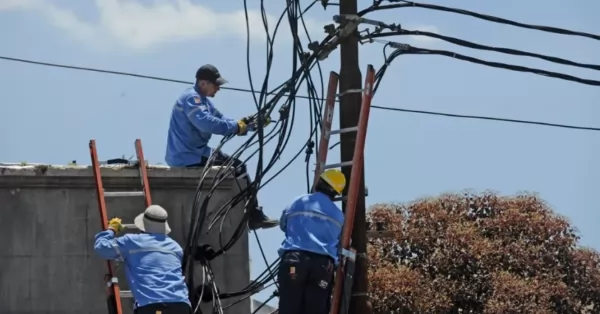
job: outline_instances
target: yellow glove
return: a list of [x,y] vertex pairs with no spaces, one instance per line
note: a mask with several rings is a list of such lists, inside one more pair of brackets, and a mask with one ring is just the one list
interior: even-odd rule
[[111,229],[115,231],[115,233],[119,233],[123,228],[122,221],[120,218],[112,218],[108,223],[108,229]]
[[238,131],[237,135],[246,135],[247,133],[247,123],[242,120],[240,120],[236,123],[238,123]]

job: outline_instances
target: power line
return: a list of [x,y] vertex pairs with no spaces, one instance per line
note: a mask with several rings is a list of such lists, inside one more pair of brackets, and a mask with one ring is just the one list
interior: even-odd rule
[[[435,5],[401,0],[388,0],[388,2],[395,4],[383,5],[374,5],[358,13],[358,15],[363,16],[370,12],[382,10],[387,10],[401,8],[407,8],[412,7],[429,9],[454,13],[473,17],[491,22],[509,25],[529,29],[552,33],[566,35],[583,37],[596,40],[600,40],[600,35],[592,34],[578,31],[574,31],[556,27],[539,25],[527,24],[493,16],[456,8]],[[403,2],[401,3],[393,3],[395,2]]]
[[[346,22],[363,23],[376,26],[373,32],[367,31],[367,35],[361,37],[362,40],[372,42],[376,39],[400,35],[423,35],[440,39],[456,44],[471,48],[483,50],[488,50],[510,54],[523,56],[534,57],[557,63],[597,70],[600,70],[599,65],[577,63],[573,61],[550,56],[543,55],[512,49],[492,47],[478,44],[452,37],[445,36],[428,32],[419,32],[406,30],[402,30],[401,27],[395,24],[388,24],[381,21],[367,19],[359,17],[355,15],[340,15],[333,18],[340,23]],[[388,41],[384,49],[389,46],[397,49],[394,53],[396,56],[401,54],[440,55],[491,67],[520,72],[526,72],[538,75],[560,79],[593,86],[600,86],[600,81],[582,78],[566,74],[522,66],[484,60],[468,56],[451,51],[432,49],[428,49],[416,47],[403,43]],[[390,30],[390,32],[381,32],[385,29]],[[389,64],[389,59],[385,64]]]
[[[600,131],[600,128],[561,124],[550,123],[538,121],[511,119],[486,116],[466,115],[429,111],[407,109],[372,105],[372,108],[383,110],[419,114],[440,116],[457,118],[483,120],[523,124],[580,130],[591,131]],[[43,66],[61,68],[107,74],[126,76],[160,81],[183,84],[194,84],[194,82],[166,78],[126,72],[107,70],[85,67],[67,65],[29,60],[25,59],[0,56],[0,60],[18,62]],[[253,93],[251,89],[231,87],[222,87],[222,89],[240,92]],[[302,95],[296,95],[297,98],[316,100],[314,98]],[[254,93],[261,93],[255,90]]]
[[559,79],[592,86],[600,86],[600,81],[596,80],[582,78],[575,76],[557,72],[549,71],[528,67],[504,63],[489,61],[461,54],[451,51],[436,49],[429,49],[416,47],[401,43],[389,42],[391,44],[401,46],[399,50],[399,54],[428,55],[439,55],[486,66],[519,72],[531,73],[537,75]]
[[371,107],[383,110],[411,113],[419,114],[440,116],[457,118],[470,119],[483,120],[505,122],[534,125],[562,128],[581,130],[592,131],[600,131],[600,128],[569,125],[525,120],[503,118],[484,116],[468,115],[464,115],[448,113],[429,111],[406,109],[372,105]]
[[383,37],[398,35],[424,36],[439,39],[451,43],[465,47],[480,50],[492,51],[506,54],[530,57],[540,59],[559,64],[595,70],[600,70],[600,65],[594,64],[589,64],[581,63],[562,58],[534,53],[524,51],[515,49],[500,47],[495,47],[484,45],[461,39],[425,31],[418,31],[403,29],[386,33],[375,34],[367,37],[372,38]]

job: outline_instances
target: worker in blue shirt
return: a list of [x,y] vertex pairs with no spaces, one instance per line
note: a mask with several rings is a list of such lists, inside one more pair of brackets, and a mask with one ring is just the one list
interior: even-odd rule
[[168,215],[165,209],[157,205],[151,205],[141,214],[136,217],[134,221],[135,226],[143,232],[138,234],[126,234],[119,237],[115,237],[123,228],[120,218],[113,218],[109,223],[108,229],[99,233],[95,237],[94,251],[106,260],[120,260],[126,264],[125,273],[131,292],[135,300],[135,314],[190,314],[192,311],[187,288],[182,271],[183,250],[179,244],[168,236],[171,230],[167,221]]
[[[236,169],[236,177],[245,179],[249,187],[251,182],[245,166],[241,160],[229,156],[221,152],[214,152],[208,144],[213,134],[225,136],[234,135],[246,135],[248,131],[256,131],[256,123],[248,123],[248,119],[235,120],[225,117],[214,105],[210,99],[216,95],[222,85],[227,82],[213,65],[208,64],[199,68],[196,73],[196,83],[184,91],[176,101],[172,110],[167,140],[166,157],[166,163],[171,167],[201,167],[205,166],[211,154],[216,153],[212,166],[226,165],[231,161]],[[278,220],[269,219],[263,212],[257,201],[248,205],[250,229],[265,229],[278,226]],[[255,190],[250,192],[255,195]]]
[[313,193],[298,197],[283,211],[280,221],[280,228],[286,235],[279,251],[281,262],[278,274],[279,292],[279,314],[327,314],[329,310],[329,302],[334,269],[338,261],[338,245],[344,221],[344,213],[333,203],[334,198],[342,193],[346,184],[346,179],[342,172],[336,169],[328,169],[321,175]]

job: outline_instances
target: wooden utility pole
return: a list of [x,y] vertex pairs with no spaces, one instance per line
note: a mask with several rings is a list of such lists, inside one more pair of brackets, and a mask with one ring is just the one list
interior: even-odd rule
[[[356,32],[340,40],[341,65],[339,79],[340,107],[340,129],[350,128],[358,125],[361,106],[362,93],[356,91],[362,89],[362,76],[360,70],[358,33]],[[364,163],[351,165],[355,167],[363,167],[363,173],[360,183],[359,195],[356,207],[352,238],[352,246],[357,250],[357,257],[354,282],[349,310],[349,314],[372,314],[372,307],[368,297],[367,263],[366,256],[367,243],[366,232],[366,214],[364,172]],[[352,161],[356,139],[356,132],[341,133],[341,162]],[[351,14],[357,14],[357,0],[340,0],[339,11],[340,15]],[[351,167],[344,167],[342,170],[349,182]],[[346,206],[344,201],[343,205],[344,211]]]

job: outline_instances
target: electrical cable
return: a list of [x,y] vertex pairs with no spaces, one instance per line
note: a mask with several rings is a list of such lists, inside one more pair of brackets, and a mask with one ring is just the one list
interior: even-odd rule
[[[221,172],[223,168],[229,169],[232,166],[234,158],[237,159],[251,144],[255,136],[258,136],[258,162],[255,180],[228,203],[222,206],[217,212],[216,219],[220,216],[223,220],[235,204],[240,201],[242,194],[246,200],[245,208],[250,204],[252,204],[258,190],[262,185],[260,183],[262,177],[274,164],[279,158],[279,156],[289,141],[289,134],[293,128],[293,124],[295,113],[295,94],[298,86],[308,77],[307,84],[311,84],[310,72],[312,61],[318,60],[315,58],[316,52],[309,56],[308,62],[304,62],[300,68],[294,67],[292,78],[275,90],[279,90],[274,98],[269,103],[263,104],[263,98],[267,93],[267,83],[272,57],[272,53],[267,54],[267,63],[268,68],[259,100],[255,102],[257,106],[258,114],[254,115],[258,123],[257,130],[230,158],[225,167],[221,167]],[[275,134],[280,134],[278,145],[268,165],[263,169],[262,151],[264,144],[264,137],[262,125],[264,116],[268,117],[273,110],[275,105],[289,90],[289,96],[280,110],[280,119],[276,125],[281,125]],[[295,27],[298,18],[295,7],[300,7],[297,2],[288,2],[287,10],[290,21],[290,27],[295,38],[294,43],[296,46],[299,57],[303,57],[300,43],[297,34],[297,27]],[[244,215],[244,219],[238,226],[234,232],[234,235],[226,245],[221,244],[221,249],[214,255],[219,255],[223,253],[227,250],[229,245],[233,245],[241,235],[246,226],[249,211],[247,210]],[[205,197],[204,201],[200,206],[199,202],[195,202],[193,212],[196,213],[205,213],[201,214],[191,215],[200,221],[204,219],[197,216],[199,215],[205,217],[210,197],[217,184],[213,183],[213,186]],[[230,136],[223,139],[213,154],[219,153],[222,146],[234,136]],[[194,252],[195,248],[195,241],[191,240],[186,248],[185,253]],[[198,235],[202,224],[197,222],[189,234]],[[267,41],[271,46],[273,42],[267,34]],[[205,169],[211,165],[213,160],[208,160]],[[267,33],[269,33],[268,26],[264,20],[264,26]],[[220,311],[222,311],[219,301],[212,306],[218,306]],[[200,200],[200,187],[196,199]],[[251,90],[254,95],[254,88],[251,82]],[[289,133],[287,131],[288,123],[290,123]],[[296,63],[296,56],[294,56],[294,66]],[[292,116],[288,115],[291,108]],[[246,21],[248,31],[249,25],[248,21]],[[252,80],[251,75],[249,75],[249,80]],[[212,226],[216,222],[213,219]],[[196,237],[188,237],[188,239],[192,239]],[[265,261],[268,267],[268,263],[265,257]],[[186,256],[193,256],[193,254],[189,254]],[[272,45],[268,50],[272,50]],[[192,288],[194,284],[189,284]],[[295,4],[294,8],[290,5]],[[224,177],[219,181],[225,180]],[[219,178],[219,174],[215,177]],[[221,211],[225,211],[223,215]],[[272,273],[270,277],[274,277]],[[201,186],[202,182],[198,184]],[[250,68],[249,64],[246,65]]]
[[564,124],[549,123],[545,122],[533,121],[514,119],[491,117],[485,116],[469,115],[465,115],[448,113],[429,111],[408,109],[389,107],[373,105],[370,107],[384,110],[400,112],[439,116],[456,118],[471,119],[492,121],[505,122],[533,125],[553,127],[558,128],[562,128],[578,130],[591,131],[600,131],[600,128],[592,127],[577,126]]
[[[462,118],[485,120],[500,121],[521,124],[526,124],[562,128],[584,130],[591,131],[595,131],[599,128],[573,125],[561,124],[538,121],[530,120],[520,120],[488,116],[464,115],[431,111],[424,111],[390,107],[372,105],[372,108],[376,109],[419,114],[433,115]],[[0,59],[4,60],[38,65],[63,68],[109,74],[129,76],[147,79],[186,84],[193,84],[194,82],[151,76],[125,72],[121,72],[91,68],[71,66],[53,63],[48,63],[16,58],[0,56]],[[223,87],[220,89],[226,89],[239,92],[252,93],[250,89],[231,87],[227,88]],[[308,96],[300,95],[296,95],[295,98],[312,99]],[[320,101],[324,101],[324,98],[319,98]],[[270,94],[275,94],[275,92],[270,92]]]
[[453,37],[447,36],[425,31],[418,31],[402,29],[393,32],[374,34],[367,37],[372,38],[378,38],[399,35],[424,36],[438,39],[461,46],[474,49],[498,52],[506,54],[536,58],[559,64],[595,70],[600,71],[600,65],[594,64],[586,64],[551,56],[539,54],[513,49],[483,45],[468,41]]
[[[398,47],[394,54],[400,55],[401,54],[406,55],[410,54],[419,55],[439,55],[473,63],[484,65],[491,67],[520,72],[530,73],[542,76],[550,77],[592,86],[600,86],[600,81],[582,78],[566,74],[534,68],[497,62],[488,61],[468,56],[451,51],[434,49],[430,49],[415,47],[407,44],[389,41],[388,43],[392,47]],[[374,38],[387,36],[380,36],[370,35]]]
[[[583,37],[596,40],[600,40],[600,35],[576,31],[556,27],[528,24],[522,23],[502,18],[466,10],[455,8],[416,2],[400,0],[388,0],[388,2],[395,4],[383,5],[373,5],[366,9],[359,12],[357,16],[363,16],[371,12],[377,11],[412,7],[419,8],[423,8],[461,14],[492,22],[514,26],[522,28],[535,30],[557,34]],[[381,3],[380,1],[376,1],[376,3]]]
[[[216,187],[227,178],[229,172],[235,173],[234,158],[238,159],[250,147],[257,145],[258,149],[247,159],[258,153],[257,169],[254,182],[240,191],[237,195],[219,209],[210,225],[221,219],[219,255],[224,253],[244,232],[248,218],[246,213],[229,241],[225,245],[221,238],[224,219],[236,204],[246,198],[246,208],[256,196],[257,191],[275,178],[297,158],[302,150],[287,164],[271,178],[261,185],[261,180],[279,158],[290,140],[294,124],[296,98],[309,98],[310,133],[309,138],[302,149],[306,148],[307,170],[313,143],[312,137],[317,138],[323,98],[319,97],[311,77],[311,69],[317,65],[321,79],[321,96],[324,90],[322,73],[317,56],[326,43],[332,38],[331,34],[321,42],[318,49],[309,54],[304,52],[298,36],[298,19],[307,31],[303,16],[317,1],[312,2],[305,10],[301,10],[299,0],[287,0],[287,6],[280,17],[271,38],[266,18],[266,13],[263,0],[261,0],[261,11],[267,39],[267,69],[260,92],[255,90],[251,73],[249,51],[250,29],[246,0],[244,3],[247,38],[247,66],[250,85],[250,90],[227,87],[222,88],[252,93],[258,113],[251,117],[256,119],[258,129],[231,157],[218,171],[214,177],[209,191],[201,202],[203,185],[217,154],[212,154],[204,168],[194,200],[188,244],[185,249],[186,254],[185,265],[190,257],[195,255],[197,241],[207,213],[208,203]],[[288,17],[293,40],[292,78],[273,90],[268,92],[268,81],[273,59],[273,47],[277,30],[286,12]],[[449,56],[466,61],[523,72],[527,72],[598,86],[600,82],[582,79],[564,74],[482,60],[442,50],[425,49],[404,45],[402,50],[394,53],[385,60],[392,59],[401,54],[435,54]],[[431,33],[404,30],[404,33],[398,33],[394,35],[423,35],[437,38],[472,48],[540,58],[548,61],[598,70],[600,66],[579,63],[564,59],[536,54],[505,48],[496,48],[477,44],[455,38]],[[209,277],[213,296],[213,309],[220,313],[224,313],[220,299],[243,293],[256,293],[257,287],[253,286],[240,292],[229,294],[219,294],[209,262],[202,263],[204,282]],[[31,63],[41,65],[122,75],[180,83],[194,83],[120,72],[53,64],[6,57],[0,57],[5,60]],[[372,106],[379,109],[467,118],[496,120],[501,121],[536,124],[559,127],[569,126],[518,120],[458,115],[394,108]],[[266,137],[266,141],[263,127],[266,117],[270,116],[278,102],[286,97],[280,109],[280,118]],[[264,167],[263,146],[276,137],[279,137],[276,148],[269,162]],[[559,30],[564,34],[589,37],[593,35],[539,26],[528,27],[553,32]],[[261,253],[267,265],[267,281],[274,279],[274,275],[264,253],[260,240],[255,232]],[[298,87],[306,80],[308,96],[296,96]],[[229,136],[223,139],[214,152],[218,152],[234,136]],[[384,68],[377,76],[377,87],[385,72]],[[406,6],[416,6],[414,2],[403,1]],[[276,95],[269,102],[265,101],[267,95]],[[507,24],[512,21],[494,18],[498,21]],[[437,6],[421,5],[428,8],[446,8]],[[371,38],[383,37],[384,34],[374,34]],[[594,128],[573,127],[578,129],[599,130]],[[517,26],[526,27],[528,25],[511,22]],[[379,10],[386,6],[380,6],[370,11]],[[310,180],[307,172],[307,189]],[[477,13],[463,11],[475,16]],[[255,94],[260,94],[258,100]]]

